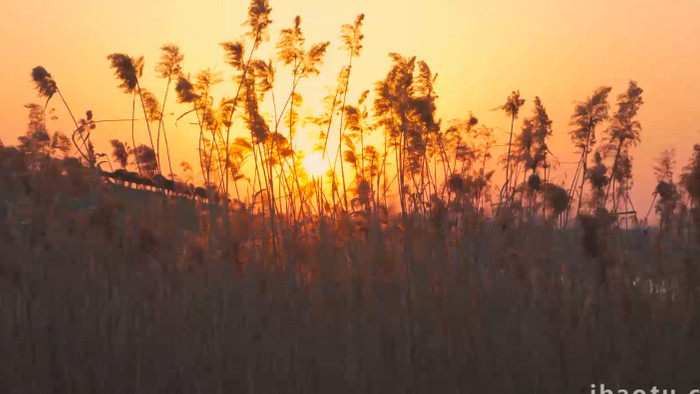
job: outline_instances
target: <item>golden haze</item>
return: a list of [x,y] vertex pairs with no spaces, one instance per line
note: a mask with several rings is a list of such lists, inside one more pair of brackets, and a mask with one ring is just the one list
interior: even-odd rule
[[[641,145],[634,150],[635,184],[632,196],[638,207],[648,207],[654,182],[651,170],[654,158],[665,148],[678,149],[678,170],[685,163],[695,142],[700,142],[700,100],[696,99],[700,84],[700,47],[694,44],[700,33],[700,2],[693,0],[594,0],[585,2],[564,0],[425,1],[411,0],[337,2],[320,0],[273,1],[271,38],[260,53],[270,55],[280,29],[290,26],[295,15],[301,15],[307,42],[332,41],[319,77],[301,81],[304,106],[320,112],[320,99],[328,92],[345,60],[338,38],[340,25],[351,22],[358,13],[366,13],[363,54],[354,64],[350,93],[350,102],[384,76],[389,67],[388,51],[425,60],[438,75],[438,115],[444,120],[466,117],[471,110],[481,123],[497,128],[499,141],[506,143],[508,120],[503,113],[490,110],[502,104],[511,91],[517,89],[528,100],[521,113],[529,115],[535,94],[541,97],[555,124],[551,150],[563,162],[553,181],[562,181],[575,170],[573,148],[566,133],[574,102],[585,99],[599,85],[613,86],[612,98],[624,90],[629,79],[637,80],[644,91],[645,102],[639,115],[643,128]],[[76,112],[92,109],[97,119],[129,118],[132,100],[119,90],[105,56],[116,51],[146,58],[143,85],[161,97],[165,82],[155,78],[153,70],[162,43],[177,43],[185,55],[184,70],[193,74],[209,66],[229,80],[232,73],[223,63],[220,42],[237,39],[242,33],[248,3],[243,1],[205,0],[198,2],[153,0],[145,3],[134,0],[107,2],[76,0],[51,2],[32,0],[6,3],[0,17],[3,87],[0,91],[0,139],[9,144],[26,130],[26,103],[39,102],[31,83],[30,70],[38,64],[50,71]],[[184,160],[195,162],[197,133],[189,128],[186,118],[175,124],[173,115],[167,119],[175,163]],[[100,125],[95,135],[98,150],[108,151],[106,141],[112,138],[129,139],[129,125]],[[66,112],[55,102],[57,121],[50,124],[51,131],[72,129]],[[313,144],[299,133],[298,145],[309,153]],[[221,84],[217,96],[230,95],[231,84]],[[284,79],[280,79],[277,89],[288,90]],[[172,106],[168,112],[182,113],[182,107]],[[144,127],[136,131],[144,143]]]

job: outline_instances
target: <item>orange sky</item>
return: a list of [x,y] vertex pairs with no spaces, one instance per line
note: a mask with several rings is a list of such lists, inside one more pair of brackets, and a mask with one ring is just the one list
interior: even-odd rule
[[[633,199],[638,210],[645,213],[651,199],[653,158],[664,148],[677,148],[679,170],[688,158],[693,143],[700,142],[700,98],[700,45],[700,0],[525,0],[367,0],[345,1],[317,0],[271,0],[272,16],[271,42],[262,48],[261,55],[268,54],[281,28],[288,27],[296,14],[301,15],[307,43],[330,40],[331,47],[320,77],[302,81],[305,106],[313,108],[333,82],[345,59],[338,47],[340,25],[351,22],[358,13],[366,13],[364,51],[354,67],[350,90],[353,97],[384,76],[389,67],[388,51],[425,60],[438,73],[439,115],[444,120],[466,116],[470,110],[486,125],[502,129],[499,138],[506,142],[508,121],[502,113],[490,110],[503,103],[512,90],[519,89],[528,102],[522,112],[529,117],[533,96],[540,95],[555,124],[551,150],[564,162],[575,160],[567,132],[574,101],[585,99],[599,85],[613,86],[612,100],[625,89],[628,79],[635,79],[644,90],[645,103],[640,114],[643,129],[641,145],[634,151],[635,165]],[[119,91],[105,55],[115,52],[147,57],[143,85],[162,97],[164,82],[155,78],[153,70],[162,43],[177,43],[185,55],[184,70],[193,74],[206,66],[223,72],[227,79],[232,73],[224,64],[218,43],[240,38],[249,1],[235,0],[168,1],[164,0],[104,2],[81,0],[26,0],[6,3],[0,15],[0,68],[4,80],[0,95],[0,139],[9,144],[26,129],[26,103],[38,101],[29,76],[33,66],[42,65],[52,74],[77,114],[91,108],[98,119],[131,117],[131,99]],[[171,117],[167,126],[174,143],[175,162],[194,159],[197,135],[181,122],[176,129]],[[98,142],[112,138],[129,139],[128,124],[98,126]],[[68,131],[67,115],[56,100],[58,120],[49,127]],[[558,174],[559,182],[576,167],[563,163]],[[225,84],[219,93],[231,95]],[[284,78],[278,87],[284,93]],[[146,132],[140,129],[141,143]]]

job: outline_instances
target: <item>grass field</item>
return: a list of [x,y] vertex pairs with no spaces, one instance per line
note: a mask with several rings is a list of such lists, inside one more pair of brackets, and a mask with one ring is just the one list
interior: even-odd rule
[[[655,229],[626,230],[614,227],[600,230],[588,251],[582,228],[558,229],[550,224],[485,221],[475,214],[463,213],[458,232],[448,219],[392,218],[388,222],[362,221],[341,215],[279,229],[277,245],[273,251],[270,230],[262,226],[260,215],[247,210],[232,210],[224,227],[225,216],[205,202],[183,204],[158,192],[139,192],[109,185],[85,168],[58,177],[49,169],[1,173],[0,251],[0,386],[5,393],[154,392],[210,393],[331,392],[446,392],[543,393],[582,392],[598,382],[625,387],[690,387],[699,385],[700,337],[697,308],[699,247],[674,235],[660,237]],[[195,228],[187,230],[177,224],[178,210],[192,210],[180,216],[197,218]]]
[[[273,59],[258,58],[258,47],[269,38],[270,8],[267,0],[251,0],[242,40],[220,43],[235,90],[215,98],[211,88],[223,79],[209,68],[191,76],[180,67],[184,57],[176,45],[164,45],[155,69],[165,88],[162,103],[143,87],[144,58],[113,52],[106,58],[131,106],[130,118],[98,119],[89,110],[78,120],[51,74],[40,65],[30,72],[42,104],[28,104],[29,126],[13,147],[0,144],[0,393],[594,393],[597,386],[654,393],[653,387],[689,392],[700,385],[700,144],[677,177],[674,151],[662,151],[654,169],[657,182],[646,216],[632,205],[633,149],[643,138],[637,115],[644,102],[642,88],[632,80],[610,106],[611,87],[601,86],[575,105],[567,130],[577,159],[575,172],[559,176],[561,162],[551,151],[552,122],[542,101],[536,95],[529,115],[520,111],[526,101],[516,89],[497,110],[506,114],[511,129],[496,132],[473,116],[444,124],[436,115],[435,74],[424,61],[391,52],[388,74],[350,103],[352,66],[363,50],[363,13],[341,28],[340,49],[346,61],[328,95],[317,104],[324,110],[308,116],[296,84],[317,76],[330,41],[306,45],[299,17],[279,34]],[[174,130],[167,94],[177,103],[182,130],[198,137],[195,166],[172,159],[166,128]],[[71,132],[48,132],[51,99],[76,126]],[[101,122],[116,122],[125,129],[105,146],[92,145]],[[316,148],[308,157],[299,148],[300,131],[316,131],[306,143]],[[273,87],[281,73],[292,81],[289,93]],[[497,141],[506,153],[492,162]]]

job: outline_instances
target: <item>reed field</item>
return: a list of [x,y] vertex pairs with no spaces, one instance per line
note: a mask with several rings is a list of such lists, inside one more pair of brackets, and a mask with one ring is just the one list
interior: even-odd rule
[[[644,109],[643,90],[634,80],[612,95],[612,87],[600,86],[574,106],[570,124],[554,129],[541,98],[533,97],[533,111],[521,110],[527,100],[515,90],[500,108],[509,121],[507,153],[494,158],[495,132],[472,115],[447,123],[436,117],[435,74],[425,61],[393,53],[385,78],[366,88],[352,85],[352,64],[362,60],[364,14],[341,27],[339,42],[306,43],[299,16],[287,27],[277,29],[267,0],[251,0],[242,39],[220,44],[235,88],[225,97],[212,97],[212,88],[222,77],[208,70],[190,74],[180,66],[184,56],[175,44],[164,45],[154,70],[167,88],[158,96],[141,85],[145,59],[115,52],[105,59],[133,110],[129,119],[101,119],[91,112],[75,113],[60,91],[61,84],[41,65],[30,71],[40,104],[28,104],[28,131],[13,144],[0,142],[0,393],[591,393],[591,385],[644,390],[666,387],[685,393],[700,386],[700,145],[694,145],[690,161],[677,165],[674,151],[659,152],[652,206],[635,208],[629,194],[634,182],[632,149],[645,135],[637,114]],[[347,58],[334,88],[314,115],[302,115],[298,84],[313,83],[328,48],[340,45]],[[176,115],[191,122],[199,136],[193,165],[170,153],[168,105],[186,109]],[[568,132],[579,164],[565,184],[551,180],[560,163],[547,144],[553,132]],[[103,123],[117,121],[128,131],[103,146],[92,142]],[[46,126],[49,104],[74,123],[74,129],[52,132]],[[313,153],[298,150],[301,128],[318,130]],[[274,82],[282,74],[291,79],[291,90],[280,98]],[[272,39],[276,56],[258,59],[258,47]],[[357,101],[348,99],[350,89],[362,92]]]

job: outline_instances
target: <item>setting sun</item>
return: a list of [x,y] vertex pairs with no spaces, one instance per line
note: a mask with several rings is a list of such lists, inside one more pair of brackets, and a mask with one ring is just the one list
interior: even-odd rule
[[322,157],[322,153],[318,151],[314,151],[306,155],[302,160],[304,168],[310,177],[315,177],[317,178],[326,174],[330,167],[328,160],[324,160]]

